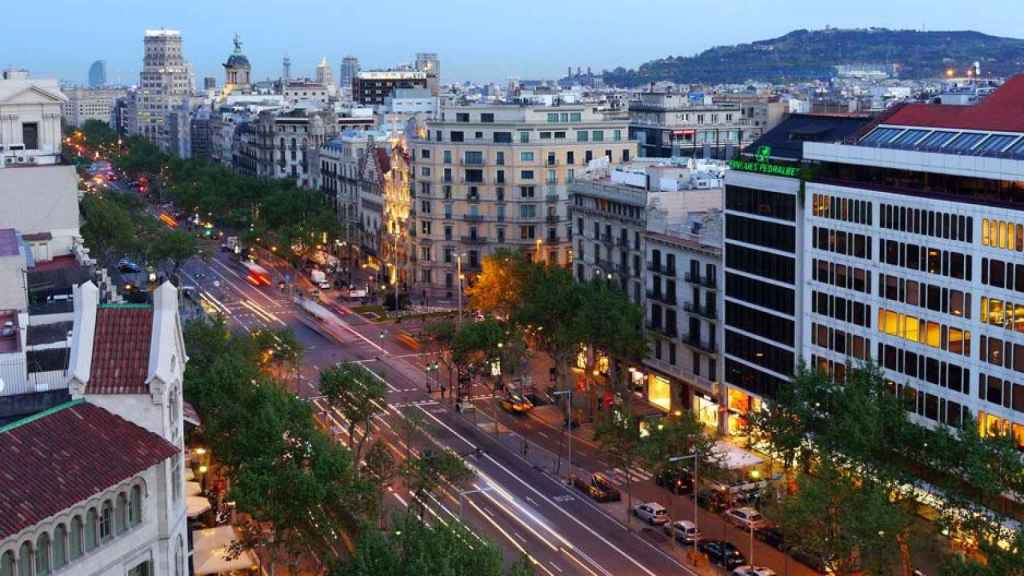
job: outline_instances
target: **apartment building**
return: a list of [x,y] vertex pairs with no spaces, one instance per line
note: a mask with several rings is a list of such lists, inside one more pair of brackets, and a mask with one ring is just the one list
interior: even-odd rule
[[68,126],[80,127],[86,120],[97,120],[113,126],[114,109],[119,98],[127,97],[127,90],[114,88],[73,88],[63,91],[68,100],[63,111],[64,119]]
[[319,108],[312,104],[300,104],[284,110],[262,110],[254,120],[241,124],[236,128],[239,148],[236,158],[235,167],[240,173],[257,177],[291,179],[299,186],[312,187],[313,177],[311,166],[316,162],[316,152],[329,138],[337,134],[337,124],[333,110]]
[[[724,235],[724,319],[721,337],[724,387],[720,399],[723,416],[719,427],[723,432],[736,433],[741,429],[743,415],[752,410],[759,410],[761,399],[775,397],[779,388],[786,385],[800,362],[805,328],[803,324],[808,263],[801,256],[805,238],[809,233],[804,220],[800,164],[807,141],[832,142],[842,140],[863,126],[867,119],[801,115],[793,115],[749,148],[726,175]],[[851,239],[865,249],[863,235],[859,240]]]
[[837,143],[805,142],[804,160],[815,164],[814,176],[806,183],[806,204],[802,209],[806,232],[802,240],[804,294],[803,351],[808,362],[841,378],[847,360],[873,359],[894,388],[912,400],[918,420],[925,424],[959,426],[970,413],[984,435],[1011,434],[1024,449],[1024,260],[1024,216],[1021,192],[1024,187],[1024,76],[1015,76],[978,104],[967,106],[912,104],[897,107],[855,138]]
[[453,298],[459,285],[458,268],[471,278],[480,268],[483,257],[501,247],[512,248],[553,264],[568,265],[572,256],[567,186],[595,160],[621,163],[636,156],[636,144],[629,141],[626,121],[606,118],[602,113],[585,106],[540,107],[513,105],[485,106],[458,106],[445,108],[408,139],[414,174],[413,236],[417,259],[416,288],[440,298]]
[[[352,95],[355,102],[365,105],[380,105],[384,103],[386,98],[393,95],[396,89],[412,89],[417,88],[430,89],[437,77],[436,75],[428,76],[427,70],[413,70],[401,69],[399,70],[385,70],[363,71],[357,72],[352,84]],[[437,91],[435,85],[432,94],[436,95]],[[430,61],[424,61],[425,65]]]
[[687,157],[727,159],[736,151],[754,141],[765,131],[764,127],[751,126],[744,120],[744,107],[737,103],[712,103],[709,97],[676,92],[640,92],[637,99],[629,103],[629,138],[639,143],[641,156],[650,157],[664,157],[683,156]]

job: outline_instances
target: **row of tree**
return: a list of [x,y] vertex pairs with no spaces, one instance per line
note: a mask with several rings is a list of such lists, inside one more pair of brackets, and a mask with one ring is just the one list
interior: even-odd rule
[[[920,521],[922,494],[930,494],[929,505],[941,530],[973,553],[951,557],[944,567],[945,574],[1002,575],[1024,573],[1024,538],[1020,530],[1007,529],[1010,512],[1007,502],[1024,494],[1024,465],[1014,440],[1010,436],[985,434],[974,421],[966,420],[958,427],[928,427],[917,424],[913,416],[917,400],[908,387],[898,392],[894,383],[887,383],[877,366],[850,366],[842,383],[819,371],[803,370],[759,411],[747,415],[747,435],[774,455],[787,472],[788,493],[768,514],[778,520],[788,545],[794,546],[839,575],[861,570],[871,574],[911,574],[915,545],[935,538],[934,532]],[[935,554],[934,547],[924,546],[924,554]]]

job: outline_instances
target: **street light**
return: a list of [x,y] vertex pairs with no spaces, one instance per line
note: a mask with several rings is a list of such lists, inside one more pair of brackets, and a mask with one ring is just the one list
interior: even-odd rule
[[[670,457],[668,460],[669,464],[693,458],[694,464],[693,488],[692,488],[694,507],[694,524],[695,532],[693,540],[694,552],[695,560],[697,556],[697,538],[695,533],[699,531],[698,512],[698,474],[699,452],[695,451],[692,455]],[[672,533],[673,541],[676,536]],[[751,565],[753,565],[753,561],[751,558]]]

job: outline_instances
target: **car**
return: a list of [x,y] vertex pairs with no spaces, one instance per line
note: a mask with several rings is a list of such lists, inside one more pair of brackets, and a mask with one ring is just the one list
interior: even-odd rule
[[743,529],[751,530],[768,526],[767,522],[761,514],[755,509],[751,507],[741,507],[727,510],[724,514],[726,520]]
[[510,392],[501,398],[500,403],[501,408],[508,412],[518,414],[523,414],[531,410],[533,407],[532,403],[519,393]]
[[664,487],[675,494],[690,494],[693,490],[693,482],[692,475],[687,469],[672,467],[661,470],[655,477],[655,481],[658,486]]
[[697,494],[698,505],[712,512],[720,512],[726,510],[729,506],[728,498],[721,492],[713,490],[702,490]]
[[123,257],[118,263],[118,268],[119,272],[124,273],[137,273],[142,272],[142,268],[137,264]]
[[617,488],[602,474],[596,473],[591,476],[589,483],[584,477],[575,476],[571,476],[571,483],[578,489],[586,493],[597,502],[612,502],[621,500],[621,494]]
[[702,534],[694,522],[683,520],[679,520],[666,524],[664,527],[666,534],[674,537],[676,541],[688,544],[692,544],[702,538]]
[[652,526],[657,525],[662,525],[668,523],[670,519],[667,508],[656,502],[649,502],[636,505],[633,509],[633,514],[638,518],[645,521]]
[[702,540],[698,542],[698,550],[708,556],[709,560],[713,563],[722,566],[728,570],[734,569],[742,565],[746,564],[746,560],[742,553],[731,543],[721,540]]
[[329,282],[325,281],[318,283],[318,288],[322,290],[329,290],[332,288],[332,284]]
[[777,526],[765,526],[754,530],[754,536],[761,541],[770,546],[779,550],[784,550],[785,546],[784,537],[782,532]]
[[759,566],[744,565],[736,568],[730,573],[730,576],[776,576],[776,572],[770,568]]
[[0,336],[7,337],[14,336],[15,330],[14,322],[10,320],[3,322],[2,328],[0,328]]

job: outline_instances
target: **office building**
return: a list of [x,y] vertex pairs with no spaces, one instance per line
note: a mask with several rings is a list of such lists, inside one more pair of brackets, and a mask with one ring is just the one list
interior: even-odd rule
[[416,55],[414,68],[425,73],[427,77],[427,87],[433,96],[438,96],[440,89],[440,61],[436,53],[417,53]]
[[97,60],[90,66],[88,75],[89,85],[90,88],[100,88],[107,85],[107,79],[106,64],[105,60]]
[[958,427],[969,413],[984,435],[1011,434],[1024,449],[1024,299],[1024,219],[1020,191],[1024,186],[1024,76],[1015,76],[974,106],[911,104],[895,107],[853,138],[840,142],[805,142],[804,159],[816,168],[806,185],[805,230],[802,244],[805,288],[804,355],[810,364],[841,378],[847,359],[870,358],[880,366],[891,385],[909,399],[920,423]]
[[144,65],[140,77],[140,83],[131,100],[132,112],[129,117],[129,134],[140,135],[152,141],[165,150],[170,150],[170,136],[166,124],[168,114],[180,108],[183,102],[187,101],[192,91],[192,70],[184,56],[182,48],[182,36],[178,30],[146,30],[144,37]]
[[[779,389],[789,382],[802,357],[801,346],[805,336],[803,320],[807,311],[804,297],[808,263],[801,256],[801,247],[807,234],[802,207],[800,166],[806,141],[835,142],[848,137],[864,125],[867,119],[806,115],[793,115],[749,148],[726,175],[724,237],[724,320],[721,337],[724,387],[718,399],[725,417],[720,421],[720,431],[739,433],[744,413],[761,408],[761,399],[774,397]],[[862,234],[859,240],[851,238],[850,247],[856,242],[865,251],[865,238]]]
[[491,106],[459,106],[442,109],[439,119],[427,120],[417,133],[408,135],[415,177],[414,240],[417,246],[417,287],[435,297],[453,298],[458,288],[458,265],[470,277],[480,270],[482,258],[501,246],[519,250],[536,259],[559,265],[569,265],[571,244],[567,185],[588,169],[588,164],[629,161],[636,153],[636,145],[628,140],[626,121],[608,118],[586,106],[538,107],[511,105]]
[[351,91],[355,77],[360,72],[360,66],[358,58],[351,56],[345,56],[342,60],[340,67],[340,78],[339,76],[340,87],[344,90]]
[[68,100],[63,111],[64,119],[68,126],[80,127],[86,120],[97,120],[108,124],[114,127],[114,111],[118,100],[127,96],[127,90],[115,88],[72,88],[63,91]]
[[387,97],[392,96],[396,89],[429,88],[427,72],[419,70],[385,70],[381,71],[361,71],[357,73],[353,85],[353,99],[358,103],[366,105],[382,105]]

